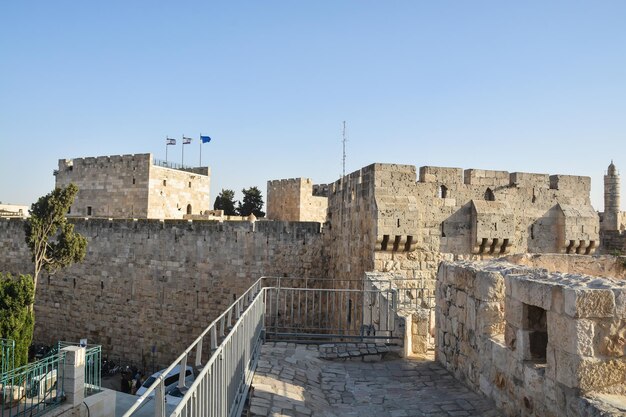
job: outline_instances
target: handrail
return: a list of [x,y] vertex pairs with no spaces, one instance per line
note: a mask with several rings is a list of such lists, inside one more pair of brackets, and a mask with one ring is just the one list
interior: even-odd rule
[[[246,299],[250,299],[251,293],[259,293],[262,287],[261,284],[264,277],[261,277],[245,292],[222,313],[214,320],[207,327],[181,355],[180,355],[158,376],[154,382],[123,416],[126,417],[130,416],[147,402],[148,397],[155,391],[157,401],[155,405],[156,410],[155,415],[164,415],[164,410],[158,411],[162,406],[162,397],[165,395],[163,383],[165,378],[177,365],[186,366],[188,355],[197,347],[195,365],[200,367],[202,352],[202,341],[207,334],[211,331],[211,342],[213,349],[217,349],[217,326],[220,325],[221,336],[225,336],[224,332],[226,324],[226,319],[228,319],[228,325],[231,325],[233,311],[238,319],[241,312],[239,309],[240,303]],[[181,378],[184,384],[185,372],[180,372]]]

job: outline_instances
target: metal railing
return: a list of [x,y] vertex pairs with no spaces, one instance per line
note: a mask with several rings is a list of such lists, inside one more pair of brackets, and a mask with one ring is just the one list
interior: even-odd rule
[[62,352],[33,363],[14,369],[2,375],[0,380],[1,396],[0,406],[2,410],[1,417],[26,416],[37,416],[60,404],[63,397],[63,382],[65,358],[66,353]]
[[382,290],[320,289],[312,288],[291,288],[271,287],[265,289],[267,312],[265,321],[266,335],[267,339],[282,339],[302,341],[322,340],[327,341],[339,339],[381,339],[388,340],[400,337],[396,329],[396,293],[394,289]]
[[85,397],[95,394],[101,391],[101,361],[102,357],[100,345],[83,345],[77,342],[58,341],[56,345],[47,353],[46,357],[51,357],[57,355],[63,348],[71,346],[80,346],[85,347],[85,375],[84,393]]
[[[167,368],[161,374],[147,390],[123,416],[131,416],[140,408],[153,401],[154,415],[160,417],[165,416],[166,409],[165,398],[165,378],[178,364],[181,369],[186,369],[189,356],[195,352],[195,369],[200,368],[202,364],[203,348],[205,338],[210,344],[210,355],[207,362],[172,414],[185,416],[200,415],[218,416],[237,415],[241,412],[262,339],[261,334],[264,310],[262,294],[262,277],[208,326],[196,340]],[[183,388],[185,384],[185,372],[180,372],[179,387]]]
[[10,371],[14,368],[15,364],[15,356],[14,358],[15,350],[15,341],[11,339],[6,339],[0,338],[0,356],[1,354],[0,363],[0,375],[4,374]]
[[[196,416],[238,417],[242,410],[256,365],[262,342],[268,337],[294,338],[299,340],[360,339],[382,339],[387,341],[402,337],[396,330],[396,289],[372,290],[319,288],[330,284],[333,280],[262,277],[210,324],[178,358],[157,377],[147,390],[123,416],[129,417],[148,404],[153,407],[155,417],[162,417],[166,415],[190,417]],[[198,375],[189,387],[185,387],[185,372],[179,372],[178,387],[184,395],[176,407],[167,404],[165,379],[178,365],[181,370],[186,368],[192,354]],[[208,342],[210,347],[209,355],[203,356],[203,347]],[[283,287],[288,282],[296,287]]]
[[154,158],[153,161],[153,165],[168,168],[180,170],[188,170],[192,169],[192,167],[177,163],[168,161],[166,161]]

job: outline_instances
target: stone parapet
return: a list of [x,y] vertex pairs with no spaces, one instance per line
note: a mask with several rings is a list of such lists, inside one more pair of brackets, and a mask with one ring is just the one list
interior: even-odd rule
[[560,273],[520,266],[501,261],[442,263],[438,273],[436,318],[437,322],[436,358],[459,379],[491,398],[509,416],[581,416],[599,415],[604,406],[597,393],[623,391],[626,385],[626,346],[624,330],[626,326],[626,282],[613,278]]

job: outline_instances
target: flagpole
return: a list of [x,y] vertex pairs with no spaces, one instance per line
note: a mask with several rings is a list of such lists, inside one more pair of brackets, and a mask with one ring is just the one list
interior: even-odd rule
[[182,135],[181,154],[181,169],[184,165],[184,143],[184,134]]
[[166,136],[166,164],[167,166],[168,156],[168,140]]
[[199,167],[203,166],[202,165],[201,161],[202,159],[201,151],[202,149],[202,136],[200,132],[200,138],[199,142],[200,150]]

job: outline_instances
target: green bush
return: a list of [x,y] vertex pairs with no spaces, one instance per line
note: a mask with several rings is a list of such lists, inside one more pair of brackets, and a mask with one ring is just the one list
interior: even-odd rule
[[34,301],[34,289],[33,278],[29,275],[21,275],[18,277],[14,277],[10,274],[4,274],[0,273],[0,337],[8,339],[12,339],[16,342],[15,349],[15,367],[21,366],[27,364],[28,360],[28,351],[32,340],[34,328],[34,314],[31,307]]

